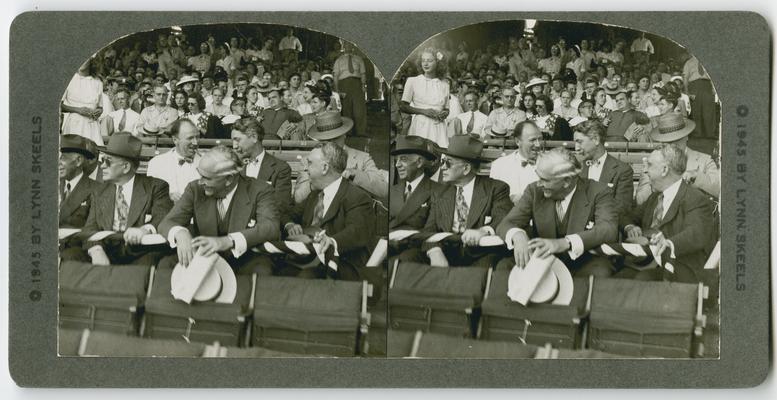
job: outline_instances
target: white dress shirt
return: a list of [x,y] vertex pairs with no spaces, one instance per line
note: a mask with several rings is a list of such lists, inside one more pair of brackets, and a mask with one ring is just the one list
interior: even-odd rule
[[412,194],[416,189],[422,180],[424,176],[423,173],[422,173],[413,180],[414,181],[409,182],[410,186],[410,193]]
[[527,186],[538,179],[536,172],[535,165],[527,163],[524,167],[522,164],[527,161],[518,150],[513,153],[500,157],[492,163],[489,174],[490,177],[504,182],[510,186],[510,196],[517,195],[522,196]]
[[246,165],[246,175],[253,178],[258,178],[258,176],[263,159],[267,151],[262,150],[262,152],[258,155]]
[[663,219],[675,198],[679,190],[682,180],[680,179],[668,187],[662,192],[663,194],[662,202],[663,210],[661,217]]
[[118,109],[107,114],[112,118],[114,132],[119,132],[119,125],[121,121],[123,113],[126,113],[125,125],[123,131],[128,132],[135,136],[138,134],[138,128],[142,129],[143,123],[140,114],[129,108],[125,109]]
[[588,166],[588,179],[594,180],[599,182],[601,175],[602,170],[605,160],[607,156],[606,150],[602,156],[595,160],[591,160],[591,165]]
[[169,151],[158,155],[152,158],[149,162],[147,170],[147,175],[161,179],[168,183],[170,193],[183,194],[187,185],[191,182],[200,179],[200,175],[196,168],[200,158],[200,154],[195,154],[192,162],[185,162],[179,165],[179,160],[184,159],[174,148]]
[[[485,135],[484,129],[487,123],[488,117],[484,114],[478,110],[474,110],[474,119],[473,129],[471,133],[479,135],[480,137],[484,137]],[[467,133],[467,127],[470,121],[473,117],[473,111],[467,111],[459,114],[454,117],[460,120],[462,129],[462,133]]]
[[65,184],[64,189],[66,190],[68,184],[70,185],[70,189],[68,193],[68,195],[70,195],[80,181],[83,176],[83,172],[81,172],[75,177],[70,180],[65,180]]
[[[128,212],[131,206],[131,201],[134,188],[134,181],[135,177],[133,174],[133,177],[123,185],[115,185],[117,186],[115,195],[114,218],[113,220],[114,224],[119,220],[119,214],[118,209],[119,199],[118,195],[119,187],[121,187],[122,193],[125,201],[127,205]],[[126,223],[129,224],[129,221]],[[129,226],[126,227],[129,228]]]

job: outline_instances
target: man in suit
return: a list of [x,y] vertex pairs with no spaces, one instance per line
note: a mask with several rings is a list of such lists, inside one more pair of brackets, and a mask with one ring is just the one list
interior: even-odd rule
[[[75,259],[105,265],[113,263],[128,264],[153,264],[162,256],[159,252],[140,244],[143,236],[156,233],[159,224],[172,206],[167,183],[159,179],[137,174],[142,144],[140,140],[128,133],[117,133],[112,136],[107,147],[101,149],[102,174],[104,185],[94,192],[92,204],[83,229],[79,236],[83,241],[83,249],[69,248],[62,255],[63,259]],[[101,241],[86,240],[98,231],[112,231],[123,234],[121,240],[106,239]]]
[[[347,166],[342,172],[343,178],[350,181],[355,185],[363,189],[376,198],[383,199],[387,198],[389,188],[388,179],[388,172],[377,168],[372,158],[368,153],[354,149],[345,145],[346,134],[353,128],[353,121],[349,118],[340,116],[338,112],[330,111],[316,116],[314,125],[310,127],[307,133],[310,138],[317,141],[331,141],[345,150],[347,155]],[[297,180],[294,190],[294,198],[296,203],[300,203],[306,200],[311,192],[311,186],[308,174],[302,171]]]
[[497,233],[514,253],[514,257],[503,259],[498,268],[510,268],[514,265],[523,268],[532,256],[544,257],[548,255],[556,255],[570,270],[574,276],[588,276],[607,277],[612,274],[612,265],[607,258],[590,254],[589,250],[604,243],[618,241],[618,224],[617,207],[610,190],[606,185],[579,176],[581,165],[573,154],[564,148],[555,148],[538,156],[537,167],[538,181],[529,185],[519,202],[502,221],[497,228]]
[[281,161],[264,150],[262,143],[265,132],[261,124],[255,118],[242,118],[233,125],[231,134],[233,149],[246,166],[242,173],[246,176],[266,182],[273,188],[277,207],[280,215],[280,220],[285,220],[285,214],[291,206],[291,168],[285,161]]
[[437,266],[463,266],[474,265],[488,268],[493,266],[500,256],[489,249],[477,247],[481,238],[495,234],[495,229],[512,205],[507,184],[487,177],[477,175],[483,144],[473,135],[451,137],[448,149],[441,151],[445,156],[441,168],[443,182],[449,185],[439,192],[432,194],[429,216],[423,230],[427,232],[452,232],[461,234],[462,246],[455,248],[445,248],[432,244],[424,244],[420,250],[414,249],[409,250],[400,255],[401,260],[425,262],[428,258],[429,264]]
[[60,185],[59,226],[67,228],[82,228],[86,221],[92,201],[92,192],[102,185],[87,177],[84,171],[86,160],[95,158],[95,154],[88,149],[85,138],[78,135],[62,135],[60,143],[59,172]]
[[634,174],[632,168],[627,164],[609,155],[605,148],[606,129],[602,123],[597,120],[588,120],[576,125],[574,134],[575,150],[583,163],[580,176],[605,184],[609,187],[617,204],[620,215],[630,212],[632,207],[633,189],[633,180]]
[[[713,225],[713,211],[708,196],[682,179],[683,175],[686,171],[686,155],[682,148],[674,144],[668,144],[652,152],[646,160],[646,172],[653,192],[645,202],[634,209],[632,213],[621,218],[621,225],[628,241],[641,244],[652,244],[658,246],[659,255],[668,247],[676,261],[672,262],[674,272],[672,280],[690,283],[698,283],[701,279],[701,271],[709,254],[705,249],[708,243],[703,239],[709,236],[710,231],[718,231]],[[662,270],[654,269],[637,272],[629,269],[624,269],[617,276],[645,280],[662,279],[658,274]]]
[[401,135],[397,140],[396,149],[390,153],[394,157],[399,181],[390,188],[389,229],[413,229],[418,230],[423,228],[426,222],[431,205],[430,200],[432,193],[442,189],[443,185],[433,181],[424,175],[424,169],[428,162],[437,158],[427,150],[427,145],[422,138],[415,136],[406,137]]
[[[679,113],[671,112],[658,117],[657,124],[649,134],[653,141],[674,144],[686,153],[686,169],[682,175],[682,179],[691,186],[701,190],[709,197],[716,199],[720,197],[720,168],[709,155],[693,150],[687,146],[688,136],[695,128],[695,122],[684,117]],[[643,203],[648,199],[652,192],[649,178],[645,172],[640,177],[635,197],[637,206]]]
[[200,132],[192,121],[184,118],[176,121],[172,124],[170,134],[173,139],[175,147],[168,151],[152,158],[149,162],[147,170],[147,176],[159,178],[168,183],[171,201],[175,202],[179,200],[188,184],[201,178],[196,168],[200,160],[200,156],[198,152],[198,139]]
[[[336,253],[339,257],[337,276],[345,280],[359,280],[370,277],[364,267],[370,255],[368,246],[372,240],[374,222],[372,217],[371,200],[368,194],[342,177],[347,165],[347,152],[340,146],[331,142],[324,142],[310,152],[306,159],[306,169],[312,191],[305,201],[295,206],[291,214],[289,222],[284,225],[284,229],[291,240],[312,241],[322,244],[322,250],[326,251],[330,247],[334,247]],[[324,271],[319,268],[298,269],[293,265],[287,265],[287,269],[294,273],[285,273],[307,278],[324,278]]]
[[160,268],[173,268],[178,262],[186,267],[198,251],[207,256],[218,252],[238,274],[272,275],[272,264],[267,256],[255,254],[250,249],[264,242],[280,239],[280,222],[272,188],[264,181],[241,176],[242,162],[234,152],[225,146],[216,146],[204,155],[197,167],[202,179],[188,184],[183,195],[159,226],[160,234],[164,236],[173,248],[177,248],[177,254],[167,257],[160,262]]

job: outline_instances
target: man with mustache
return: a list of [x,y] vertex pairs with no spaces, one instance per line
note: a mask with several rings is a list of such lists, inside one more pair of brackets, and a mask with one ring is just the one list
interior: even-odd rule
[[528,185],[538,179],[535,169],[535,166],[542,136],[541,132],[534,122],[528,121],[524,121],[517,124],[514,130],[513,135],[519,150],[501,157],[493,162],[489,174],[490,177],[504,182],[508,184],[510,188],[510,198],[516,205]]
[[198,151],[198,143],[199,131],[192,121],[188,119],[178,119],[171,127],[171,134],[175,147],[168,151],[152,158],[148,163],[147,175],[161,179],[168,183],[171,201],[178,201],[189,183],[199,179],[200,175],[197,171],[196,166],[200,159]]

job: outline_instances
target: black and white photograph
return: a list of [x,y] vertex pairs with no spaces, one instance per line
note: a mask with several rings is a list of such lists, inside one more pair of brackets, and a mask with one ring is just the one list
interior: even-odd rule
[[389,220],[388,356],[419,358],[719,358],[720,352],[719,262],[720,258],[720,149],[721,103],[712,80],[693,50],[664,37],[619,26],[569,21],[528,19],[484,22],[438,33],[411,52],[390,84],[392,161]]
[[255,357],[369,357],[385,355],[385,269],[389,176],[389,117],[387,84],[375,65],[350,41],[302,27],[265,24],[205,24],[167,27],[118,37],[80,64],[61,95],[59,150],[59,262],[58,354],[62,356]]

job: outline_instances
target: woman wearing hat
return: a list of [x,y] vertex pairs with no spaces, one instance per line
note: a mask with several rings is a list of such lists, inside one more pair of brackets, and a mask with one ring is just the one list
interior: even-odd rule
[[400,107],[401,111],[412,115],[412,120],[408,134],[422,137],[433,141],[442,147],[447,148],[448,144],[448,138],[445,121],[449,113],[450,86],[443,78],[445,71],[445,64],[442,59],[442,53],[432,48],[426,48],[420,52],[418,62],[422,74],[414,77],[408,78],[405,85]]

